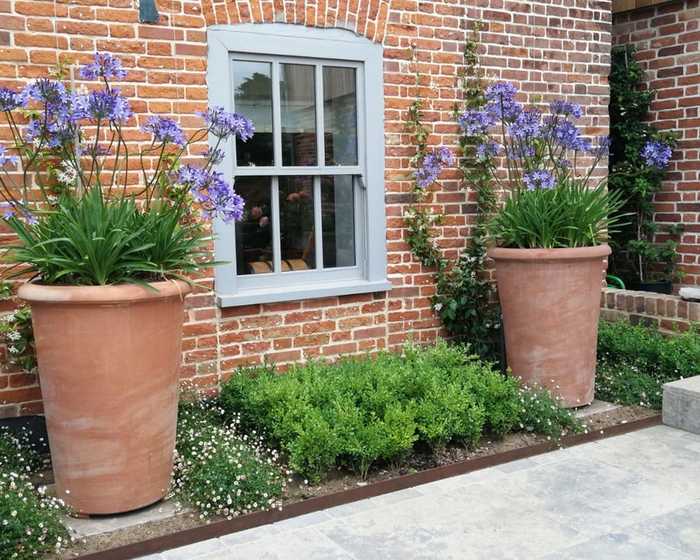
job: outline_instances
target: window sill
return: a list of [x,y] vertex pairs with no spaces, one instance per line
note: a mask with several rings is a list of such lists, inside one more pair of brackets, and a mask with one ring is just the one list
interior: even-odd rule
[[248,290],[233,294],[217,293],[217,304],[221,307],[231,307],[263,303],[271,303],[355,294],[389,291],[393,285],[388,281],[355,281],[349,282],[327,283],[316,285],[308,285],[295,288],[279,288]]

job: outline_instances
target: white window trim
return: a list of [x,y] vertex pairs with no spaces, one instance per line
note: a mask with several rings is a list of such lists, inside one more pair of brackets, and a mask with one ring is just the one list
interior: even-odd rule
[[[233,54],[276,56],[287,58],[296,57],[363,64],[364,70],[363,91],[358,91],[358,107],[362,121],[358,127],[358,171],[364,185],[359,200],[363,207],[356,218],[364,220],[356,242],[364,244],[365,261],[345,273],[343,269],[284,273],[276,278],[294,280],[285,286],[271,286],[269,282],[259,282],[259,286],[249,287],[256,282],[241,282],[236,274],[235,255],[235,224],[226,224],[219,220],[214,222],[215,244],[215,259],[223,264],[215,268],[215,288],[218,305],[224,307],[383,291],[391,290],[391,284],[387,279],[384,173],[384,127],[382,47],[348,31],[337,29],[321,29],[285,24],[214,25],[208,29],[208,66],[207,79],[209,103],[233,110],[233,92],[230,61]],[[276,169],[265,167],[265,174],[302,174],[313,169],[313,174],[333,174],[338,168],[329,167]],[[225,158],[217,168],[231,179],[231,172],[234,168],[234,143],[231,139],[224,148]],[[241,174],[253,175],[255,168],[241,170]],[[339,170],[346,173],[350,170],[345,167]],[[359,106],[364,97],[364,107]]]

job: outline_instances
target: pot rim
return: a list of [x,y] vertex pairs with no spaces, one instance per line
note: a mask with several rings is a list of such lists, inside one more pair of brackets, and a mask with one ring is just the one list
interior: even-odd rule
[[150,290],[139,284],[122,284],[98,286],[74,286],[46,285],[32,282],[28,282],[20,286],[17,293],[19,298],[31,304],[35,303],[58,304],[98,304],[144,302],[144,301],[173,298],[177,297],[183,299],[193,289],[188,283],[182,280],[169,280],[147,283],[158,291]]
[[594,246],[570,248],[555,248],[551,249],[537,248],[513,248],[493,247],[489,249],[487,253],[489,257],[495,260],[529,261],[536,260],[541,261],[578,260],[600,258],[606,257],[611,254],[611,249],[608,243]]

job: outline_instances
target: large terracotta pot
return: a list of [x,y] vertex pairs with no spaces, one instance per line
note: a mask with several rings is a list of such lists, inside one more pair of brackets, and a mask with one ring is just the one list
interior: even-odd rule
[[593,401],[596,363],[597,332],[604,265],[604,258],[612,252],[607,244],[593,247],[550,249],[521,249],[493,248],[487,253],[495,262],[499,298],[502,308],[508,366],[513,374],[529,385],[543,386],[562,399],[562,406],[575,407],[589,404]]
[[83,514],[103,514],[129,511],[154,503],[163,497],[168,489],[172,468],[177,412],[177,386],[181,353],[184,296],[191,290],[186,283],[178,281],[152,283],[155,291],[136,285],[90,286],[50,286],[28,283],[20,287],[18,295],[31,305],[41,384],[57,493],[75,512]]

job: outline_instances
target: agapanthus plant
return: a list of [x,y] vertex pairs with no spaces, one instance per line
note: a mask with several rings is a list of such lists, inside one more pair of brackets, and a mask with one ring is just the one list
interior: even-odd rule
[[[498,244],[508,247],[545,248],[589,246],[603,242],[618,219],[615,214],[621,205],[620,197],[607,191],[604,180],[596,180],[594,172],[602,157],[607,156],[609,145],[607,138],[599,138],[595,142],[584,136],[576,121],[584,115],[581,105],[559,99],[550,104],[548,114],[544,115],[537,109],[523,106],[517,99],[518,90],[513,84],[505,82],[491,84],[485,91],[486,104],[478,110],[470,109],[458,118],[465,135],[480,136],[485,140],[475,148],[475,157],[490,168],[493,179],[508,194],[503,207],[493,218],[489,229]],[[499,173],[500,155],[507,172],[507,180]]]
[[[223,147],[233,137],[246,141],[254,134],[254,126],[246,117],[214,106],[199,114],[203,126],[188,135],[174,119],[160,115],[149,116],[140,129],[152,138],[149,144],[136,148],[124,133],[124,127],[136,123],[129,101],[112,82],[127,77],[120,60],[107,53],[98,53],[78,71],[81,79],[98,81],[89,92],[77,91],[60,79],[40,78],[20,91],[0,87],[0,111],[6,116],[13,144],[0,146],[0,189],[3,218],[20,240],[9,248],[7,259],[19,267],[16,273],[30,272],[41,282],[52,284],[98,285],[125,282],[141,282],[185,275],[210,261],[205,246],[209,237],[203,221],[192,217],[197,211],[204,220],[220,219],[226,222],[241,219],[244,203],[224,176],[213,168],[223,160]],[[182,165],[182,158],[191,153],[191,147],[210,138],[215,141],[198,162]]]

